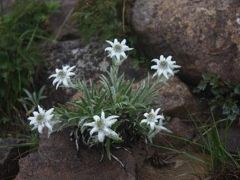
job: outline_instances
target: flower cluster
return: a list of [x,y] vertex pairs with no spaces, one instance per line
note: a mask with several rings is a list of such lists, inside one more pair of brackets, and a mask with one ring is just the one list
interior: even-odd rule
[[[102,109],[101,112],[97,111],[93,111],[93,107],[89,107],[89,112],[91,112],[91,116],[84,117],[78,124],[78,126],[81,126],[81,133],[87,133],[89,138],[87,139],[98,143],[102,143],[106,142],[106,139],[110,139],[114,141],[118,141],[122,139],[117,131],[118,126],[121,121],[120,116],[121,118],[122,114],[115,115],[111,114],[110,108]],[[144,119],[143,119],[138,122],[142,127],[148,131],[148,137],[152,137],[161,131],[172,132],[165,127],[163,122],[165,119],[163,114],[159,114],[160,108],[155,110],[153,109],[149,112],[143,114]],[[165,81],[172,77],[177,71],[180,67],[173,61],[171,55],[165,58],[162,54],[159,59],[153,59],[152,61],[156,63],[155,65],[151,66],[151,69],[156,71],[153,76]],[[56,121],[53,121],[53,108],[47,111],[38,106],[38,112],[36,111],[33,112],[33,116],[28,118],[30,121],[30,125],[33,125],[33,129],[37,129],[40,134],[45,126],[48,129],[50,133],[53,131],[53,127]],[[113,68],[120,66],[123,61],[127,58],[126,52],[134,49],[126,45],[126,41],[125,39],[120,42],[115,38],[113,42],[109,41],[106,42],[111,45],[104,50],[108,53],[108,56],[113,60]],[[71,79],[75,74],[73,71],[75,66],[64,65],[61,69],[56,69],[54,74],[50,75],[49,78],[54,78],[52,83],[57,89],[60,87],[76,87]],[[108,88],[111,94],[115,93],[114,86]],[[104,112],[107,112],[109,116],[107,118]],[[115,73],[114,76],[117,76],[117,71],[112,71]],[[104,85],[108,86],[108,82],[105,82]],[[103,81],[107,80],[104,76]],[[90,103],[89,106],[95,106],[92,104]],[[85,102],[83,106],[87,106]],[[118,112],[117,110],[112,112]],[[89,96],[87,91],[87,96]],[[115,83],[113,79],[113,83]]]

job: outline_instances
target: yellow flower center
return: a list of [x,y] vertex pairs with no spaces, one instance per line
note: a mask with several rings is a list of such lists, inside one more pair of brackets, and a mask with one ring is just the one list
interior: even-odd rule
[[40,114],[36,117],[36,119],[38,122],[42,122],[44,118],[44,116]]
[[168,63],[165,61],[161,61],[160,63],[160,67],[164,69],[166,69],[168,67]]
[[104,126],[104,124],[102,120],[98,120],[97,122],[96,120],[96,124],[99,129],[102,129]]
[[122,50],[122,46],[119,44],[118,44],[113,47],[113,48],[115,52],[120,53]]
[[65,72],[61,70],[60,72],[59,70],[58,76],[61,78],[65,78],[66,74]]
[[148,114],[148,118],[150,121],[154,121],[155,119],[155,114],[151,112]]

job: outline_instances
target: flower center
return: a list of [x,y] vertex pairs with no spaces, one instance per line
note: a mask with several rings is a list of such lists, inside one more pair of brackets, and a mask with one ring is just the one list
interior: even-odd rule
[[119,44],[118,44],[114,46],[114,51],[118,53],[122,52],[122,46]]
[[96,124],[99,129],[103,129],[104,125],[103,121],[102,120],[98,120],[96,123]]
[[38,122],[42,122],[44,118],[44,116],[40,114],[36,117],[36,119]]
[[155,121],[155,114],[150,112],[148,116],[149,121]]
[[161,61],[159,65],[162,69],[166,69],[168,67],[168,63],[165,61]]
[[61,79],[65,78],[66,74],[65,72],[61,70],[62,71],[59,71],[58,75]]

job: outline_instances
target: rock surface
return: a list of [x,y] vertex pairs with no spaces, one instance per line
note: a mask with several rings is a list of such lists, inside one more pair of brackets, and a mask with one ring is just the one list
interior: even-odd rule
[[162,155],[152,154],[148,154],[154,159],[156,165],[156,161],[164,162],[164,164],[158,167],[153,166],[151,160],[147,158],[146,145],[140,143],[129,149],[131,152],[121,149],[113,152],[113,154],[119,158],[125,165],[126,169],[122,168],[119,163],[114,160],[110,161],[104,158],[103,162],[98,162],[101,156],[100,152],[95,149],[91,149],[81,146],[78,154],[75,148],[74,143],[69,140],[69,132],[65,131],[66,132],[57,133],[53,134],[49,139],[42,137],[38,152],[33,153],[22,159],[19,161],[20,170],[16,180],[46,180],[44,179],[53,180],[64,180],[68,179],[75,180],[79,179],[86,180],[105,180],[109,179],[124,180],[133,180],[137,179],[142,180],[161,180],[172,179],[180,177],[183,179],[191,179],[192,175],[190,174],[197,174],[201,176],[206,173],[204,168],[201,163],[179,156],[174,155],[166,159]]
[[[206,167],[203,166],[197,162],[191,159],[187,158],[183,156],[177,156],[173,158],[171,158],[165,163],[169,164],[158,168],[152,166],[146,163],[139,169],[141,169],[138,173],[138,179],[141,180],[195,180],[204,179],[204,178],[206,171]],[[196,157],[201,158],[205,158],[204,156],[196,155],[195,154]]]
[[167,116],[168,115],[175,117],[184,118],[189,118],[189,114],[193,113],[197,113],[198,109],[199,110],[197,102],[193,95],[191,93],[187,86],[180,80],[176,77],[174,77],[167,82],[167,84],[163,85],[159,90],[159,94],[158,98],[156,98],[155,102],[156,106],[159,106]]
[[47,179],[50,180],[54,180],[58,179],[60,180],[69,179],[73,180],[77,179],[90,180],[94,179],[97,180],[113,179],[120,180],[134,180],[136,176],[135,171],[135,162],[132,155],[128,152],[124,150],[119,151],[115,154],[126,166],[126,171],[121,167],[119,163],[113,160],[109,161],[105,158],[103,162],[99,162],[101,155],[97,150],[91,149],[81,148],[79,154],[77,152],[75,148],[74,143],[69,140],[69,132],[63,132],[56,134],[52,135],[49,139],[42,138],[38,152],[36,152],[20,160],[20,172],[16,178],[16,180],[43,180]]
[[136,32],[138,33],[146,51],[152,58],[158,57],[160,54],[164,53],[173,55],[178,64],[182,66],[181,73],[184,80],[190,83],[197,83],[203,72],[208,72],[217,73],[224,79],[230,80],[234,82],[240,82],[240,48],[240,1],[236,0],[136,0],[131,13],[132,15],[131,22]]
[[226,149],[230,152],[234,153],[238,153],[240,149],[240,127],[238,126],[239,127],[230,128],[226,131],[227,130],[221,130],[220,129],[219,134],[222,140],[222,142],[225,142],[226,144]]
[[21,148],[17,146],[17,145],[21,143],[21,140],[20,140],[16,138],[10,138],[10,137],[8,138],[0,139],[0,179],[5,179],[13,177],[18,173],[18,159],[22,157],[24,155],[24,151],[26,151],[26,148]]

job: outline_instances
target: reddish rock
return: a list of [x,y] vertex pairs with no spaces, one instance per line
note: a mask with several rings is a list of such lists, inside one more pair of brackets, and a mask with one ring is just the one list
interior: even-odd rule
[[167,82],[167,84],[163,85],[159,90],[159,95],[157,99],[156,97],[155,104],[160,107],[161,107],[164,113],[173,117],[185,118],[189,118],[189,114],[191,113],[195,113],[199,110],[198,105],[196,100],[191,93],[187,86],[176,77],[174,77]]
[[[138,176],[137,178],[141,180],[198,180],[204,178],[208,172],[207,171],[207,166],[204,164],[192,159],[185,157],[181,155],[169,159],[167,163],[168,165],[163,166],[160,168],[156,168],[146,163],[141,167],[138,168],[142,169],[138,172]],[[207,156],[194,154],[195,157],[203,159]]]
[[103,160],[103,162],[99,162],[101,154],[94,149],[88,149],[85,147],[80,147],[80,151],[78,154],[75,148],[74,143],[69,140],[69,132],[61,132],[52,135],[49,139],[42,138],[38,152],[33,153],[26,157],[20,160],[19,164],[20,166],[20,171],[16,179],[19,180],[46,180],[44,179],[53,180],[68,180],[66,179],[73,180],[77,179],[88,180],[93,180],[91,179],[100,180],[114,179],[119,180],[135,180],[135,162],[133,156],[128,152],[124,150],[120,150],[114,153],[126,166],[126,171],[121,167],[119,163],[114,160],[110,161],[106,159]]
[[23,143],[24,143],[21,139],[10,137],[6,138],[0,138],[0,179],[9,179],[15,177],[18,171],[18,159],[26,155],[27,148],[23,146],[21,148],[20,144]]
[[131,21],[133,26],[143,44],[143,50],[153,58],[157,57],[161,54],[164,53],[173,55],[178,64],[182,65],[181,73],[185,80],[192,83],[196,83],[200,79],[203,72],[208,72],[217,73],[224,79],[230,80],[234,82],[240,82],[240,52],[239,48],[240,42],[240,0],[136,0],[131,13],[132,14]]
[[[190,123],[183,122],[185,121],[176,117],[172,119],[168,125],[168,127],[173,133],[175,135],[179,137],[183,137],[188,139],[192,139],[195,134],[195,130],[194,126],[189,124]],[[186,120],[184,120],[188,122],[190,121]]]

